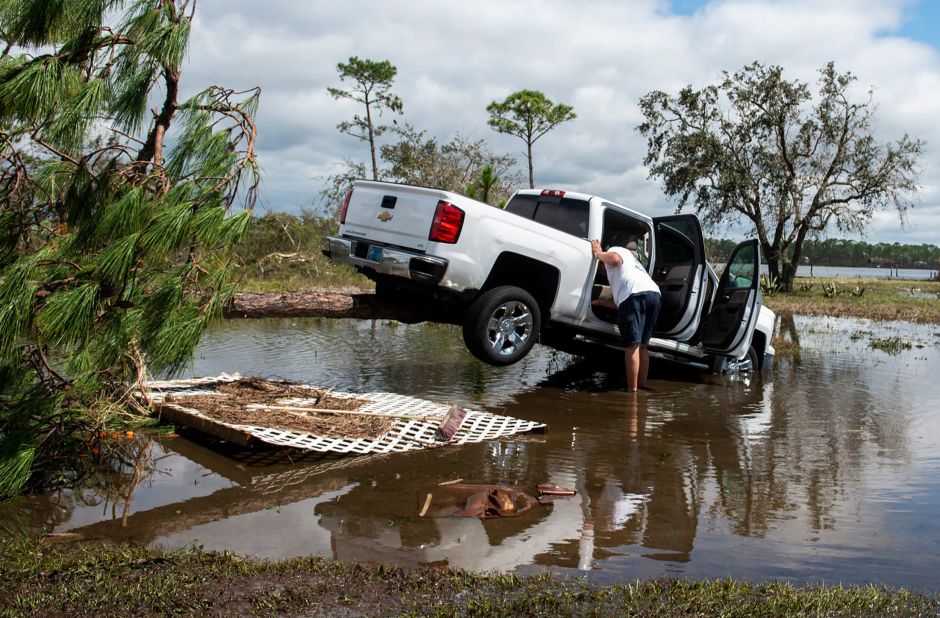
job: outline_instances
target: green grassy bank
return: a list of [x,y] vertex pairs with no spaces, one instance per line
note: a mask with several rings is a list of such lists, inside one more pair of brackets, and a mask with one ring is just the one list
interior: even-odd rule
[[266,562],[198,551],[163,552],[134,547],[99,544],[58,548],[21,540],[9,543],[0,561],[0,615],[66,615],[73,616],[179,614],[231,615],[466,616],[627,615],[660,616],[934,616],[940,612],[940,596],[874,587],[813,586],[797,587],[782,583],[744,583],[730,580],[637,582],[603,587],[549,576],[523,577],[501,574],[479,575],[442,568],[403,569],[371,564],[352,564],[313,558]]
[[[779,314],[823,315],[868,318],[878,320],[903,320],[921,323],[940,323],[940,299],[935,297],[940,291],[940,282],[916,281],[893,279],[802,278],[795,280],[794,291],[790,293],[775,292],[763,294],[764,304]],[[321,291],[371,291],[373,283],[348,266],[335,263],[321,255],[309,255],[269,259],[265,268],[256,264],[246,269],[239,290],[245,292],[287,292],[316,290]]]
[[764,293],[763,303],[779,314],[824,315],[867,318],[877,320],[902,320],[920,323],[940,323],[940,300],[936,297],[940,290],[940,282],[916,281],[893,279],[811,278],[796,278],[793,293]]

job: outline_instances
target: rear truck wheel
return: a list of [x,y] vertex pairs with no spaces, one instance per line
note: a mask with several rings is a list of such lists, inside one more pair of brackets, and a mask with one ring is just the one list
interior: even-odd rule
[[748,371],[755,372],[760,371],[760,366],[759,357],[756,349],[752,344],[748,350],[747,356],[746,358],[750,365],[744,369]]
[[469,351],[479,359],[491,365],[504,366],[517,362],[528,353],[538,338],[541,322],[540,310],[534,298],[526,290],[513,286],[500,286],[483,293],[468,308],[463,327],[464,341]]

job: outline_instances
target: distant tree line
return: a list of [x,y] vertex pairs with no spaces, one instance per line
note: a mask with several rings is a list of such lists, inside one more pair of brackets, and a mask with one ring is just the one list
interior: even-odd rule
[[[823,240],[807,240],[804,244],[801,263],[805,265],[863,267],[875,266],[935,270],[940,269],[940,245],[927,244],[873,243],[839,238],[831,238]],[[708,238],[706,242],[706,253],[710,261],[719,263],[726,261],[736,244],[733,240]]]
[[[309,255],[317,254],[326,235],[336,232],[337,223],[334,217],[319,215],[310,210],[304,210],[298,215],[281,212],[270,212],[254,218],[247,237],[239,244],[237,252],[244,264],[251,265],[270,258],[274,254],[298,253]],[[940,246],[930,244],[871,243],[847,239],[834,238],[822,240],[808,240],[805,245],[803,265],[866,267],[872,266],[940,270]],[[738,241],[725,238],[706,238],[706,255],[711,263],[721,263],[726,262]]]

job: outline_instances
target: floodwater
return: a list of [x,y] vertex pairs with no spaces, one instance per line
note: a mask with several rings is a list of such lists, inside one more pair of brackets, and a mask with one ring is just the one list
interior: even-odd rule
[[[550,571],[613,583],[660,577],[726,577],[854,584],[872,583],[940,591],[940,405],[940,327],[843,319],[798,318],[781,326],[803,346],[799,358],[784,358],[762,375],[712,376],[659,367],[648,393],[627,394],[618,363],[587,364],[538,346],[526,360],[503,370],[479,364],[463,349],[459,331],[445,326],[333,320],[262,320],[225,322],[206,336],[191,369],[195,375],[214,375],[222,371],[293,378],[348,391],[391,391],[548,423],[548,432],[486,443],[370,458],[328,459],[221,450],[178,436],[132,442],[124,465],[81,488],[62,490],[2,507],[0,523],[18,533],[44,531],[76,538],[125,540],[172,548],[195,546],[266,558],[316,554],[340,559],[384,561],[406,566],[434,563],[476,570]],[[548,482],[577,489],[578,495],[509,519],[418,518],[419,501],[431,485],[456,479],[527,486]],[[905,344],[884,348],[872,344],[892,338]]]
[[934,280],[937,276],[937,270],[902,268],[893,268],[829,266],[813,266],[802,264],[797,268],[797,276],[804,277],[814,276],[818,277],[847,278],[879,278],[914,280]]

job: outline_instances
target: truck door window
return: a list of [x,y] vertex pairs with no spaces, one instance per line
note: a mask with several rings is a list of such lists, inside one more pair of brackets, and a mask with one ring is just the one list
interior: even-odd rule
[[650,256],[648,243],[649,231],[644,224],[611,208],[604,210],[603,229],[601,243],[603,247],[617,246],[626,247],[632,243],[636,243],[636,252],[640,262],[648,269]]
[[691,264],[694,259],[695,249],[688,230],[683,228],[682,222],[674,222],[676,223],[663,224],[660,229],[661,233],[661,244],[663,263],[670,265],[684,265]]
[[736,254],[734,260],[727,266],[728,274],[728,289],[749,288],[753,285],[753,269],[754,257],[752,248],[744,248]]

